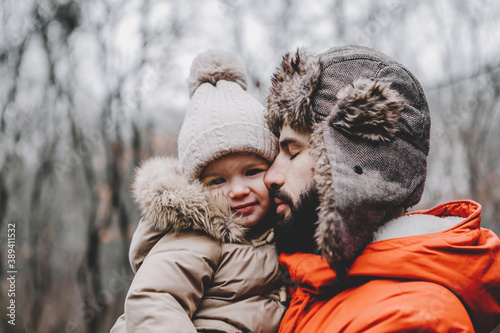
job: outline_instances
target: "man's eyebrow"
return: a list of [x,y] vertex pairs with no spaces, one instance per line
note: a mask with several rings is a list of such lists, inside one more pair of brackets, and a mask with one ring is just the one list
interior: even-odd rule
[[290,144],[294,144],[298,146],[305,146],[304,142],[301,142],[303,141],[295,138],[289,137],[281,140],[280,140],[279,144],[282,149],[285,148],[287,148]]

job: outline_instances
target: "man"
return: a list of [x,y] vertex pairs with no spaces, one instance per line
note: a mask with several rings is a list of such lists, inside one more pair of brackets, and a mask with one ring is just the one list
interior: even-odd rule
[[268,119],[279,139],[281,151],[266,174],[265,183],[274,194],[278,213],[282,218],[275,230],[281,265],[288,272],[291,298],[290,306],[282,321],[280,332],[489,332],[500,322],[500,266],[497,259],[500,251],[500,239],[492,232],[480,227],[481,205],[468,200],[445,203],[430,210],[406,214],[407,209],[420,201],[426,177],[426,160],[429,148],[430,114],[422,87],[410,71],[385,55],[372,49],[356,46],[335,47],[317,57],[299,49],[295,55],[287,54],[274,77],[268,101]]

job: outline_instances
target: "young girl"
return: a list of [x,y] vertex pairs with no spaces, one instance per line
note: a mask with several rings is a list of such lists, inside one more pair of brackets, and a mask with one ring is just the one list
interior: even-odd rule
[[285,309],[280,270],[273,242],[271,198],[264,182],[264,175],[277,152],[276,139],[265,123],[263,106],[246,92],[246,71],[240,60],[230,53],[219,51],[209,51],[199,55],[193,62],[188,82],[191,101],[178,139],[179,162],[171,158],[155,158],[146,162],[137,172],[133,184],[133,194],[138,202],[142,217],[131,243],[130,258],[135,274],[125,302],[125,314],[120,317],[111,332],[276,332]]

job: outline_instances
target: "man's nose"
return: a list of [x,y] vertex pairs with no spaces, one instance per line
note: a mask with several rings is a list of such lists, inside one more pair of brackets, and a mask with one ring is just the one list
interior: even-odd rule
[[275,161],[267,171],[265,176],[264,181],[268,189],[273,190],[279,189],[280,188],[284,185],[285,181],[285,175],[282,165],[281,167],[276,159]]

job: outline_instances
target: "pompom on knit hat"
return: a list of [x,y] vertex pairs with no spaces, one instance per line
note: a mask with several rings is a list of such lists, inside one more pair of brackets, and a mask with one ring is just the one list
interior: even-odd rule
[[285,123],[295,130],[312,132],[311,143],[318,157],[314,172],[314,180],[320,196],[319,217],[315,236],[318,250],[337,271],[349,267],[372,240],[374,233],[380,226],[389,221],[398,209],[411,207],[420,201],[426,178],[426,161],[429,149],[430,117],[428,105],[421,85],[410,71],[383,53],[367,47],[350,45],[333,48],[317,56],[299,48],[295,54],[286,54],[274,77],[268,101],[267,118],[276,134]]
[[246,70],[241,59],[232,53],[220,50],[209,50],[200,54],[193,60],[188,81],[190,101],[186,115],[178,137],[178,152],[180,164],[188,176],[192,178],[198,178],[208,163],[227,154],[237,152],[244,152],[255,153],[271,163],[277,154],[277,139],[270,130],[264,116],[265,112],[265,107],[247,92],[247,75]]

